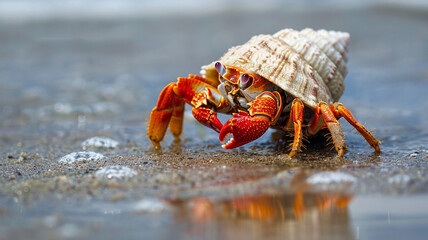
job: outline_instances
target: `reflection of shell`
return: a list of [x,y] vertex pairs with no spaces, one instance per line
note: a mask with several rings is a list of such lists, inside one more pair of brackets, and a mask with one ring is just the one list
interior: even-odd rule
[[[294,96],[299,98],[310,107],[315,108],[319,101],[324,101],[329,104],[339,99],[343,92],[344,88],[343,80],[347,73],[346,63],[347,59],[346,52],[349,39],[349,33],[321,30],[305,29],[301,31],[297,31],[290,29],[284,29],[272,35],[260,35],[252,37],[248,42],[242,45],[230,48],[219,60],[224,64],[239,67],[256,73],[274,83]],[[202,67],[202,74],[208,78],[217,76],[213,63]]]

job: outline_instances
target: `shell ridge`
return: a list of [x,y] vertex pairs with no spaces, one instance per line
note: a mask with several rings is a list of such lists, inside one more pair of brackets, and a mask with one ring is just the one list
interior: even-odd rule
[[328,83],[336,74],[336,66],[322,50],[315,44],[298,31],[294,31],[291,33],[292,37],[287,37],[290,36],[289,32],[284,32],[283,30],[275,34],[275,35],[279,37],[293,48],[294,50],[302,55],[304,59],[316,69],[324,81],[324,82]]
[[[337,67],[340,72],[341,72],[343,76],[346,76],[347,71],[346,68],[346,62],[347,60],[345,52],[341,52],[336,49],[330,41],[331,40],[324,35],[318,33],[320,32],[312,29],[306,29],[302,30],[301,33],[305,35],[307,37],[323,51]],[[341,62],[345,62],[344,64]]]
[[[256,71],[260,71],[260,70],[265,64],[268,60],[269,59],[269,55],[267,54],[265,58],[264,57],[262,62],[263,63],[261,63]],[[266,41],[262,41],[261,43],[261,47],[262,46],[268,47],[268,45]],[[271,54],[273,54],[274,53],[276,49],[275,50],[271,50],[273,49],[269,47],[268,49],[270,50]]]
[[[284,63],[289,63],[289,67],[293,70],[289,70],[289,79],[284,82],[289,84],[280,84],[276,81],[275,83],[281,86],[284,90],[292,89],[291,94],[296,97],[300,98],[309,105],[311,105],[314,109],[317,103],[318,102],[314,99],[318,98],[319,80],[323,82],[322,78],[314,68],[297,52],[289,45],[281,39],[276,39],[283,44],[281,46],[284,52],[279,54],[282,55],[287,56],[288,61]],[[323,87],[323,91],[326,93],[327,97],[324,97],[324,101],[331,102],[331,95],[330,91],[327,87]],[[309,73],[313,74],[308,80],[306,77]],[[306,91],[309,87],[313,91]],[[307,81],[313,81],[310,83]]]
[[[310,87],[312,89],[318,89],[320,84],[318,80],[321,79],[328,87],[328,80],[326,75],[330,74],[333,78],[335,74],[333,66],[335,65],[328,58],[319,48],[308,39],[303,36],[300,36],[298,31],[296,31],[287,29],[286,31],[282,30],[273,35],[279,38],[283,43],[288,45],[291,49],[289,49],[293,51],[301,57],[304,62],[310,66],[311,77],[312,81],[317,83]],[[312,91],[313,95],[307,94],[304,96],[308,98],[314,95],[317,96],[316,91]],[[302,89],[306,89],[309,87],[307,81]],[[329,91],[331,96],[332,94],[330,87],[324,91]],[[328,70],[323,70],[327,68]]]
[[347,50],[347,41],[346,39],[344,43],[340,40],[342,39],[339,35],[347,36],[349,40],[349,34],[344,34],[346,33],[340,34],[343,32],[336,32],[332,31],[328,32],[325,30],[320,30],[315,32],[320,32],[320,36],[322,36],[328,43],[328,47],[329,47],[337,51],[338,53],[339,58],[334,62],[343,76],[347,74],[346,63],[348,59],[346,54]]
[[[275,72],[275,78],[278,78],[281,72],[280,70],[282,70],[285,66],[288,60],[288,57],[285,55],[281,55],[280,64],[281,65],[276,66],[269,77],[271,77]],[[279,50],[279,46],[275,46],[277,47],[272,51],[272,55]],[[293,79],[293,76],[290,77]],[[281,41],[281,39],[278,40]],[[283,44],[285,44],[284,42]]]
[[282,44],[278,48],[283,47],[283,52],[279,55],[281,55],[280,64],[283,65],[279,68],[275,70],[278,72],[274,75],[277,77],[273,79],[278,79],[283,70],[287,71],[287,62],[291,70],[289,76],[288,81],[282,82],[280,83],[285,83],[283,89],[288,89],[290,88],[294,90],[291,94],[299,98],[304,98],[304,90],[299,90],[301,87],[299,83],[304,82],[301,78],[299,68],[298,60],[301,60],[299,54],[292,49],[289,45],[280,39],[276,39]]
[[[343,81],[345,77],[347,72],[346,65],[346,59],[343,58],[341,53],[336,50],[325,36],[318,36],[318,32],[311,29],[304,29],[300,33],[306,36],[324,52],[327,56],[333,63],[335,67],[335,77],[328,82],[327,84],[331,91],[333,97],[336,102],[343,93],[344,89],[344,85]],[[345,33],[341,33],[344,39],[349,38],[349,34]]]

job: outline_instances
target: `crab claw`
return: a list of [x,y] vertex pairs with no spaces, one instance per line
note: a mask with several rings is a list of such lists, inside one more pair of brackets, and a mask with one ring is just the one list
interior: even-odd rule
[[233,135],[231,139],[226,143],[221,146],[226,149],[230,149],[238,147],[248,143],[255,140],[263,135],[267,131],[270,126],[270,121],[268,117],[263,115],[259,115],[251,116],[246,112],[240,111],[239,113],[235,113],[232,118],[227,121],[224,125],[219,134],[219,139],[223,144],[227,137],[231,134]]

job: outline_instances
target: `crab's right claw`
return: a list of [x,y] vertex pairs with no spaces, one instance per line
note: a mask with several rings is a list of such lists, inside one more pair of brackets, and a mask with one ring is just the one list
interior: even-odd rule
[[223,143],[230,134],[234,135],[227,143],[222,145],[223,148],[228,149],[235,148],[241,146],[257,139],[260,137],[269,129],[272,119],[275,119],[278,114],[277,109],[281,109],[281,98],[277,92],[264,92],[258,96],[250,104],[249,102],[250,107],[247,112],[241,111],[234,113],[232,118],[227,121],[221,130],[219,136],[219,140]]
[[226,122],[220,132],[219,136],[219,140],[223,143],[230,134],[234,136],[227,142],[221,146],[226,149],[230,149],[238,147],[248,143],[257,139],[263,135],[267,131],[270,126],[270,120],[267,116],[261,115],[250,116],[247,112],[239,111],[241,112],[233,114],[233,117]]

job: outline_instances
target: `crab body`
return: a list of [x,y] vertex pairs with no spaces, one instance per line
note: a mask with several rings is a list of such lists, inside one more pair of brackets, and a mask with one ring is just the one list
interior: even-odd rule
[[[340,32],[306,29],[299,31],[285,29],[273,35],[259,35],[252,38],[245,44],[231,48],[217,61],[202,67],[201,75],[190,75],[166,86],[161,93],[156,107],[152,110],[148,130],[148,136],[155,147],[160,147],[159,143],[163,138],[168,127],[177,138],[182,131],[184,104],[187,103],[193,106],[192,115],[202,124],[218,132],[220,141],[225,142],[229,135],[233,135],[222,147],[228,149],[238,147],[255,140],[264,134],[269,127],[291,132],[295,135],[289,156],[294,156],[300,151],[303,136],[311,136],[326,128],[330,131],[338,155],[342,156],[346,149],[344,135],[337,119],[343,117],[358,130],[376,152],[380,152],[379,141],[359,123],[355,120],[350,111],[337,101],[343,93],[344,87],[343,79],[346,75],[346,53],[349,34]],[[233,114],[232,118],[223,125],[217,118],[217,113]]]

